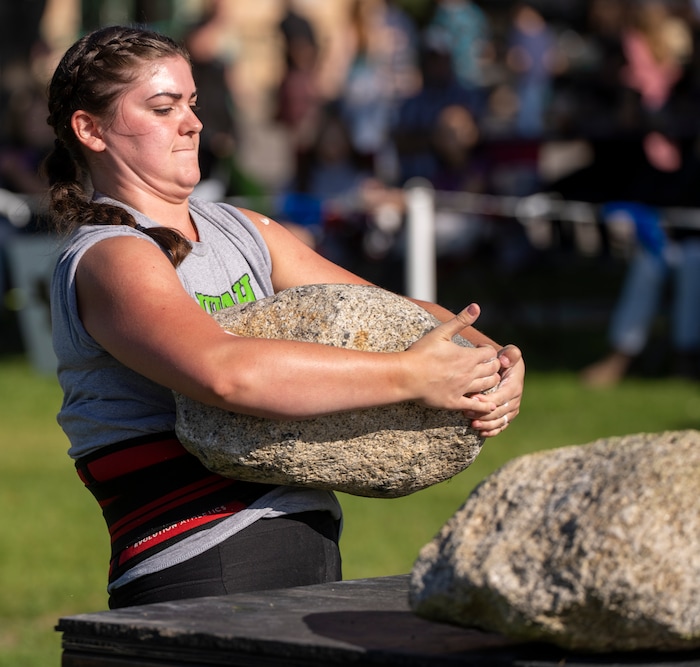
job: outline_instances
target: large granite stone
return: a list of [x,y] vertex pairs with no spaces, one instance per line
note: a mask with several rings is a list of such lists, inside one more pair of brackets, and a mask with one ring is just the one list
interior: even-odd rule
[[422,549],[411,574],[410,606],[421,617],[467,626],[476,626],[515,638],[551,642],[566,648],[595,651],[650,649],[667,650],[700,647],[700,431],[682,431],[601,439],[591,444],[528,455],[512,461],[486,479],[446,524],[436,538]]
[[[470,426],[470,422],[459,412],[430,409],[408,402],[385,407],[352,411],[309,420],[278,421],[229,412],[176,395],[177,418],[176,431],[183,444],[211,470],[223,475],[246,480],[342,491],[350,494],[374,497],[399,497],[446,480],[468,467],[478,455],[484,440]],[[344,285],[312,285],[285,290],[272,297],[222,310],[214,316],[227,331],[244,336],[307,341],[359,350],[390,352],[404,350],[439,323],[425,310],[403,298],[376,287]],[[456,344],[471,346],[465,339],[455,336]]]

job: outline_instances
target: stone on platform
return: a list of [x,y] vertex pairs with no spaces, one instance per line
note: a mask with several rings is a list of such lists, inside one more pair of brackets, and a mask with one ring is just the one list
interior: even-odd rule
[[[308,420],[279,421],[238,414],[207,406],[180,395],[176,395],[178,438],[210,469],[225,476],[252,481],[341,491],[355,495],[374,497],[399,497],[446,480],[468,467],[479,453],[484,441],[460,412],[430,409],[408,402],[390,406],[351,411]],[[439,323],[431,314],[408,300],[376,287],[352,285],[311,285],[285,290],[274,296],[220,311],[214,315],[223,328],[237,335],[313,342],[350,349],[383,352],[403,351]],[[465,347],[472,344],[457,335],[454,342]]]
[[496,631],[512,638],[550,642],[569,649],[600,652],[644,649],[679,650],[700,647],[700,431],[687,431],[631,435],[519,457],[492,474],[476,489],[431,543],[423,548],[413,568],[410,587],[410,607],[423,618]]

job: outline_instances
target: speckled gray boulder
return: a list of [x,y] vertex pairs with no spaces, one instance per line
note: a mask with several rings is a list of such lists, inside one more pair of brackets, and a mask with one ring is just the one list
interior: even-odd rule
[[487,478],[445,525],[437,537],[422,549],[411,574],[410,605],[418,615],[434,620],[492,630],[517,639],[545,641],[575,650],[608,651],[646,649],[670,650],[700,647],[700,431],[684,431],[626,436],[524,456],[510,462]]
[[[389,406],[353,411],[309,420],[277,421],[228,412],[176,395],[178,438],[210,469],[222,475],[246,480],[336,490],[360,496],[397,498],[446,480],[468,467],[477,456],[484,441],[460,412],[429,409],[409,402]],[[265,299],[220,311],[214,316],[224,328],[239,335],[305,341],[369,351],[402,351],[438,324],[437,320],[423,309],[401,297],[376,287],[344,285],[312,285],[286,290]],[[465,339],[455,336],[455,343],[471,346]]]

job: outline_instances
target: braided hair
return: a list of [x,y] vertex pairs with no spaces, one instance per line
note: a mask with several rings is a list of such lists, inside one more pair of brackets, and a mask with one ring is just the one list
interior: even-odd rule
[[91,201],[85,185],[89,175],[87,164],[79,142],[71,126],[71,118],[75,111],[83,110],[110,121],[116,112],[116,101],[126,88],[137,79],[144,63],[178,55],[191,62],[185,49],[167,36],[140,28],[114,26],[96,30],[77,41],[65,54],[56,69],[49,86],[48,101],[49,115],[47,121],[53,128],[56,136],[54,146],[44,162],[44,169],[49,180],[51,221],[57,231],[68,232],[82,225],[125,225],[139,229],[159,243],[169,254],[173,265],[177,266],[191,250],[191,244],[184,236],[175,230],[164,227],[146,229],[138,225],[132,215],[122,207]]

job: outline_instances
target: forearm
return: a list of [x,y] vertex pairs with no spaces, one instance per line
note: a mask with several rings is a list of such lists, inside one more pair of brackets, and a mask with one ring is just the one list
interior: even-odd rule
[[394,403],[414,399],[400,354],[362,352],[303,342],[238,338],[235,342],[235,352],[224,352],[226,359],[212,360],[212,376],[189,388],[194,397],[222,408],[275,419],[305,419],[331,413]]
[[500,365],[491,347],[467,348],[454,345],[451,338],[468,323],[463,313],[413,343],[407,351],[391,353],[357,351],[312,343],[246,338],[220,334],[217,341],[211,340],[196,361],[183,359],[177,365],[160,362],[153,365],[157,376],[166,368],[171,369],[154,380],[165,380],[170,387],[193,398],[225,409],[278,419],[302,419],[331,413],[411,401],[439,409],[466,410],[486,413],[494,408],[480,394],[498,385]]

